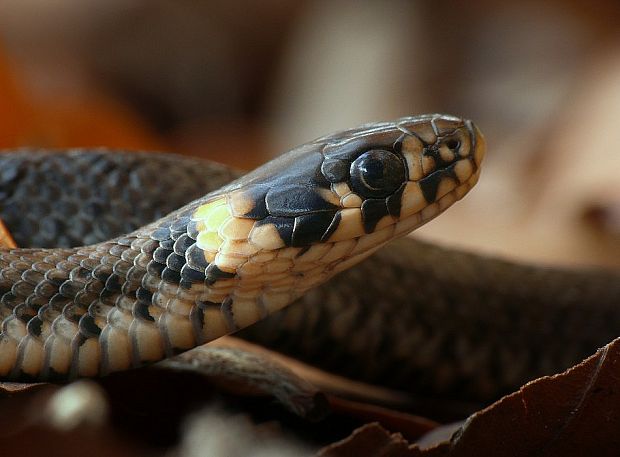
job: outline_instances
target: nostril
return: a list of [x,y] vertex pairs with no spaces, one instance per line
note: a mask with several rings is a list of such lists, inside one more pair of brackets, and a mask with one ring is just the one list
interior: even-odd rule
[[452,139],[447,142],[446,145],[449,149],[453,151],[458,150],[460,146],[460,142],[458,140]]

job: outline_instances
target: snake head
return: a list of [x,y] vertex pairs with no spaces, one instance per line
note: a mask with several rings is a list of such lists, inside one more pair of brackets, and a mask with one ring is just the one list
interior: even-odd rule
[[[187,230],[189,241],[196,242],[184,251],[188,269],[206,273],[210,300],[223,301],[232,290],[240,291],[239,283],[253,291],[280,291],[287,296],[280,303],[290,302],[291,298],[366,257],[391,239],[405,234],[434,217],[467,193],[477,180],[484,149],[484,140],[477,128],[469,121],[446,115],[428,115],[400,119],[394,122],[370,124],[317,139],[287,153],[193,205]],[[203,276],[195,274],[197,282]]]
[[[332,142],[323,149],[325,159],[322,165],[323,176],[330,182],[331,190],[339,196],[341,208],[358,208],[361,220],[343,225],[340,234],[327,239],[357,237],[361,225],[365,234],[370,234],[378,229],[395,224],[395,235],[403,234],[428,221],[465,195],[478,179],[480,165],[485,149],[484,139],[478,129],[469,121],[446,115],[429,115],[399,119],[395,122],[369,125],[343,132],[324,139]],[[350,213],[352,219],[358,219],[353,211],[345,209],[341,216]]]

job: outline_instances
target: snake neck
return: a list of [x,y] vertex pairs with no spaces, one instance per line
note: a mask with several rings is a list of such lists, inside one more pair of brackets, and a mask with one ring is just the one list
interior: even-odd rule
[[255,221],[234,217],[226,200],[207,196],[191,203],[160,220],[119,238],[90,246],[67,249],[0,249],[0,318],[3,324],[0,339],[0,377],[19,380],[61,380],[85,376],[95,376],[152,363],[245,327],[288,305],[313,286],[324,281],[341,269],[360,261],[374,251],[363,244],[357,248],[354,242],[337,242],[305,247],[283,247],[273,245],[273,234],[261,232],[253,236]]

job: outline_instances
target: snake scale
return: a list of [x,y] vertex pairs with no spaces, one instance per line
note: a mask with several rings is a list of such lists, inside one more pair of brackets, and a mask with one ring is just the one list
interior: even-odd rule
[[[487,400],[521,385],[525,380],[568,367],[614,337],[620,286],[617,273],[594,270],[559,270],[511,263],[440,248],[407,238],[391,242],[367,259],[300,297],[298,303],[240,332],[242,336],[336,372],[429,396]],[[0,287],[4,337],[0,358],[14,354],[12,365],[4,374],[5,378],[61,380],[80,375],[93,375],[154,361],[131,349],[121,367],[90,353],[84,365],[93,371],[80,373],[79,347],[90,338],[100,343],[105,330],[97,305],[106,306],[107,320],[119,305],[132,309],[131,319],[154,322],[136,308],[141,299],[137,292],[144,282],[129,287],[131,274],[120,267],[131,250],[135,267],[138,255],[125,235],[119,243],[105,242],[124,233],[145,234],[146,243],[167,243],[152,237],[164,221],[177,218],[188,208],[194,212],[235,185],[216,191],[240,174],[210,162],[162,154],[137,154],[82,151],[47,153],[24,151],[0,155],[0,215],[7,223],[19,245],[53,249],[0,250]],[[430,157],[438,168],[445,166],[440,157],[442,143],[462,147],[476,129],[452,117],[427,116],[352,130],[320,139],[299,149],[304,155],[320,146],[322,151],[321,175],[329,171],[323,162],[345,158],[351,180],[351,165],[368,151],[385,150],[404,158],[408,151],[421,150],[421,158]],[[36,373],[31,368],[29,347],[36,338],[43,349]],[[22,326],[21,340],[11,347],[5,341],[15,320]],[[88,297],[72,282],[86,278],[97,290]],[[113,335],[128,348],[136,344],[125,335],[132,330],[130,322],[125,333]],[[165,356],[187,348],[170,344],[155,355]],[[456,142],[454,126],[442,132],[440,119],[462,128]],[[325,153],[325,144],[340,146],[338,159]],[[58,348],[64,349],[64,365],[52,360]],[[56,343],[57,335],[69,328],[65,346]],[[112,275],[124,276],[124,285],[107,283]],[[167,213],[195,199],[193,203],[165,219]],[[217,307],[206,308],[224,315],[223,299]],[[96,267],[111,264],[111,270],[101,274]],[[228,321],[224,332],[236,329],[237,323]],[[403,138],[414,137],[414,145],[403,145]],[[164,283],[165,268],[154,273]],[[52,328],[58,318],[67,328]],[[145,223],[156,219],[160,221],[133,232]],[[186,322],[196,321],[190,311],[185,316]],[[132,303],[122,304],[127,296],[136,297]],[[158,248],[149,247],[151,261]],[[174,331],[162,326],[159,335]],[[251,174],[240,182],[254,182]],[[189,334],[197,334],[195,326],[189,326]],[[83,262],[94,257],[100,264]],[[145,260],[142,273],[150,271]],[[67,249],[81,244],[92,247]],[[391,136],[385,132],[398,126]],[[340,164],[331,167],[334,175]]]

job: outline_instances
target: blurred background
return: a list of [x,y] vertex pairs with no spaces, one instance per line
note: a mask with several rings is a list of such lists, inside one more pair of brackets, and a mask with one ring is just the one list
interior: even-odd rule
[[551,1],[501,2],[478,0],[468,2],[388,0],[247,0],[243,2],[199,0],[3,0],[0,4],[0,148],[101,146],[161,150],[209,158],[248,170],[294,145],[331,131],[367,122],[426,112],[445,112],[472,118],[486,134],[489,150],[480,183],[462,203],[419,231],[416,236],[480,252],[548,263],[620,266],[620,8],[614,0],[593,2]]

